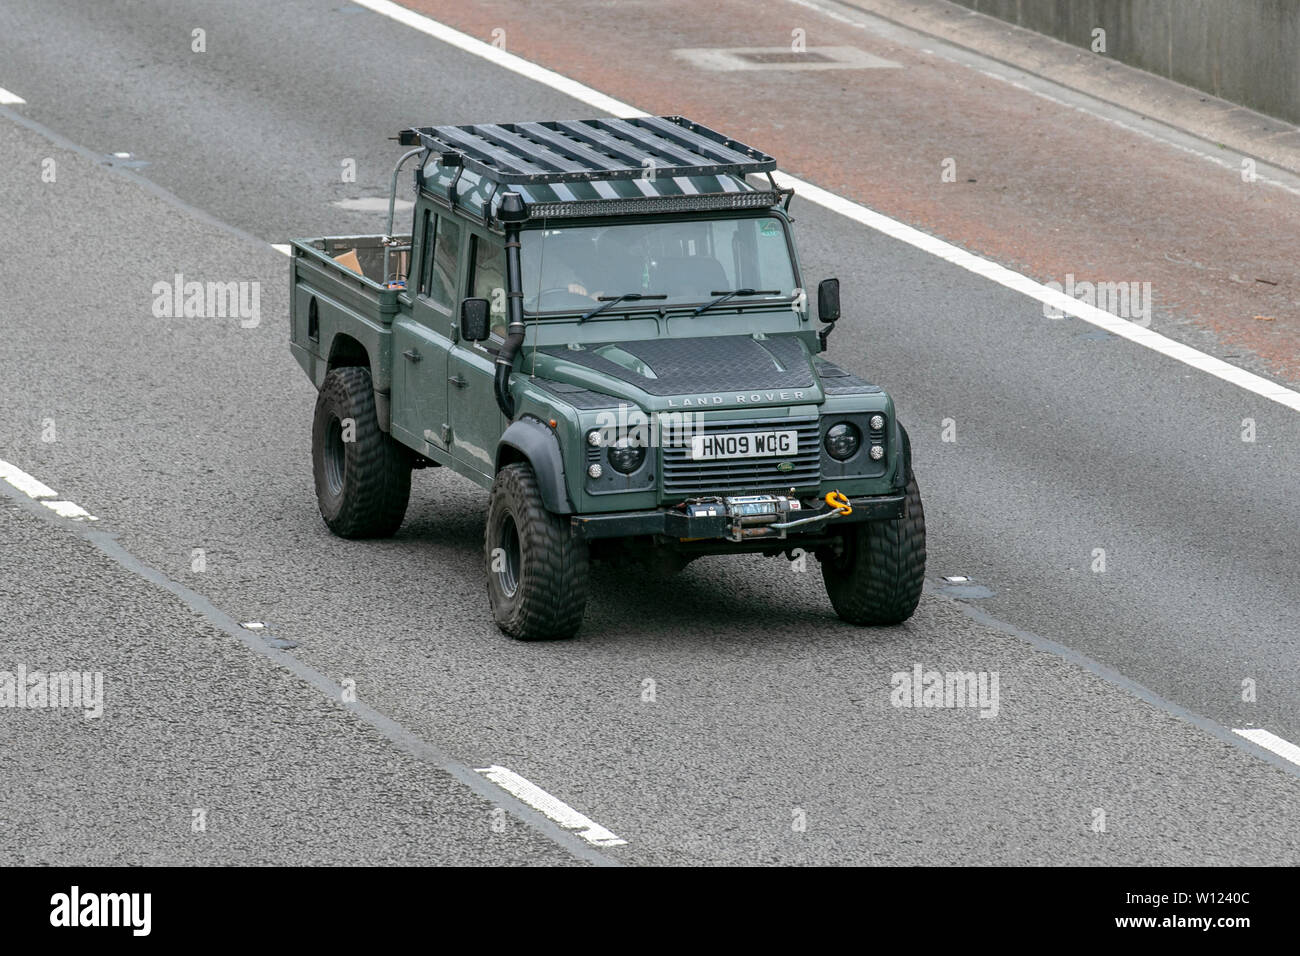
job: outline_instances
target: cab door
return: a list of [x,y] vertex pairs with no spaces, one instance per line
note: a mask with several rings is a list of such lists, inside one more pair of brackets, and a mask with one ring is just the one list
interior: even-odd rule
[[454,333],[454,316],[464,236],[460,223],[426,208],[421,216],[417,255],[419,270],[414,278],[411,314],[398,315],[393,324],[393,427],[406,435],[418,449],[424,442],[436,449],[449,450],[448,359]]
[[506,313],[504,246],[502,240],[489,234],[474,232],[470,237],[468,255],[471,271],[466,287],[470,297],[486,298],[492,307],[491,336],[485,343],[458,341],[450,349],[448,369],[448,401],[453,455],[464,464],[489,478],[495,474],[495,449],[506,424],[494,398],[495,353],[504,343],[507,320]]

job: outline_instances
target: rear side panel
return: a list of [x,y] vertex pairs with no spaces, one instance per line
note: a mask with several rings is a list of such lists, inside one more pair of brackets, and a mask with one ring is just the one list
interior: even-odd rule
[[333,357],[344,357],[340,364],[361,364],[355,357],[357,349],[363,350],[377,394],[382,394],[385,409],[391,386],[391,324],[400,307],[398,290],[385,288],[378,283],[339,264],[317,246],[334,248],[351,240],[357,244],[378,242],[378,237],[331,237],[331,239],[293,241],[293,285],[291,299],[291,352],[319,389]]

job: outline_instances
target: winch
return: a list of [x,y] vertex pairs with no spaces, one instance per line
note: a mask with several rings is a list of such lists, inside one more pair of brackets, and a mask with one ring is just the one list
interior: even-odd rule
[[846,498],[837,491],[826,495],[826,503],[830,510],[817,512],[806,517],[791,517],[794,513],[808,510],[799,499],[782,495],[749,495],[694,499],[683,504],[686,514],[691,517],[714,517],[723,516],[729,519],[729,537],[736,541],[759,537],[773,537],[784,538],[788,528],[826,520],[841,514],[850,514],[852,510]]

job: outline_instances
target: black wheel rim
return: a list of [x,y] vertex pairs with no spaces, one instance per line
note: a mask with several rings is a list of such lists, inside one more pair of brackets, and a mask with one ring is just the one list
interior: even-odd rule
[[323,459],[325,478],[330,495],[337,496],[343,493],[345,466],[345,454],[341,421],[337,418],[332,418],[326,430]]
[[493,556],[497,561],[497,575],[501,589],[506,596],[513,597],[518,589],[521,564],[521,548],[517,528],[512,515],[507,512],[504,516],[497,538],[498,554]]

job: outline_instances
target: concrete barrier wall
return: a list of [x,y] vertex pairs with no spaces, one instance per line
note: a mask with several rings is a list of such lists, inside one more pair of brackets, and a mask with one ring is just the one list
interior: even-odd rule
[[1106,56],[1290,122],[1300,123],[1300,0],[952,0],[958,4],[1090,50],[1095,27],[1105,30]]

